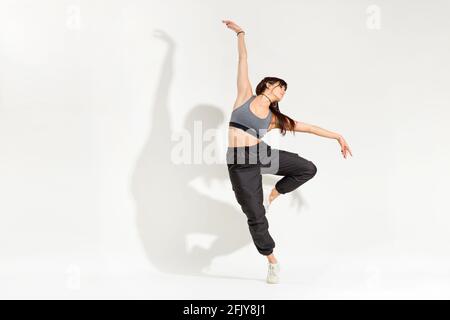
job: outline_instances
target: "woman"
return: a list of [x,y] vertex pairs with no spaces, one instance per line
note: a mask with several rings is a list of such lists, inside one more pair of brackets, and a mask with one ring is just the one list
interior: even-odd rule
[[[278,102],[282,100],[287,88],[287,84],[284,80],[274,77],[266,77],[256,86],[256,95],[254,95],[248,77],[247,53],[244,40],[245,33],[240,27],[230,20],[222,20],[228,28],[236,32],[238,43],[239,56],[237,86],[238,92],[229,123],[229,130],[227,156],[227,163],[231,184],[237,200],[246,215],[251,236],[259,253],[267,257],[268,263],[267,283],[279,283],[280,264],[273,254],[275,243],[269,232],[269,226],[266,216],[266,212],[270,203],[280,195],[291,192],[316,175],[317,169],[314,163],[292,152],[272,148],[261,139],[267,132],[275,128],[280,129],[281,134],[285,135],[286,131],[311,133],[320,136],[335,139],[340,143],[342,156],[346,159],[347,152],[352,155],[351,150],[342,135],[324,129],[317,126],[295,120],[280,112]],[[275,185],[267,197],[263,196],[262,179],[262,173],[269,173],[284,176]]]

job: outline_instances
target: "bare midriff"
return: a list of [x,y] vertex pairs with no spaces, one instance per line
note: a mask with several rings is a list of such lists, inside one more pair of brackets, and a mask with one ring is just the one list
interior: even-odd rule
[[229,147],[233,147],[250,146],[255,145],[262,141],[262,140],[257,138],[241,129],[233,127],[229,127],[228,132],[228,145]]

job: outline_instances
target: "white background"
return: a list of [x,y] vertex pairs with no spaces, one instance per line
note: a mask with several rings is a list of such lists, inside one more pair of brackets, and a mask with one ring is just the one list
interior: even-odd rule
[[[0,298],[80,298],[207,299],[398,298],[450,298],[450,224],[448,196],[449,166],[450,42],[449,1],[235,1],[120,1],[0,0]],[[317,175],[293,193],[277,198],[267,216],[282,270],[281,283],[275,287],[265,284],[266,262],[252,243],[245,217],[234,197],[224,161],[227,124],[236,95],[237,36],[220,21],[229,18],[244,28],[253,89],[265,75],[286,79],[289,87],[279,109],[291,117],[344,135],[354,155],[344,160],[337,141],[303,133],[281,137],[275,129],[263,139],[273,146],[295,152],[317,164]],[[219,133],[213,143],[219,152],[216,164],[175,163],[171,151],[177,137],[187,131],[193,136],[195,120]],[[272,186],[281,177],[264,175],[265,187]],[[192,154],[203,155],[197,148]]]

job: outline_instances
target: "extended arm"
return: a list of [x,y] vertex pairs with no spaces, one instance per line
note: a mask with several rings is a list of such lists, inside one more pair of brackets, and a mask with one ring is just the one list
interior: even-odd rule
[[313,134],[324,137],[338,140],[341,135],[337,133],[332,132],[318,126],[306,123],[305,122],[295,121],[296,125],[294,131],[299,132],[304,132]]
[[309,133],[328,138],[335,139],[338,141],[341,147],[341,152],[345,159],[348,153],[353,156],[351,151],[347,143],[341,134],[330,131],[325,129],[318,126],[299,121],[295,121],[295,126],[294,131],[299,132],[304,132]]

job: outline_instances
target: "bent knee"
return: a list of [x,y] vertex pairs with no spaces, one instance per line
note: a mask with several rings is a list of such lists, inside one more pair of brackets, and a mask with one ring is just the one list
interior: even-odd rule
[[308,176],[309,174],[311,178],[315,176],[317,172],[317,168],[315,164],[311,161],[309,161],[306,172],[307,172]]

